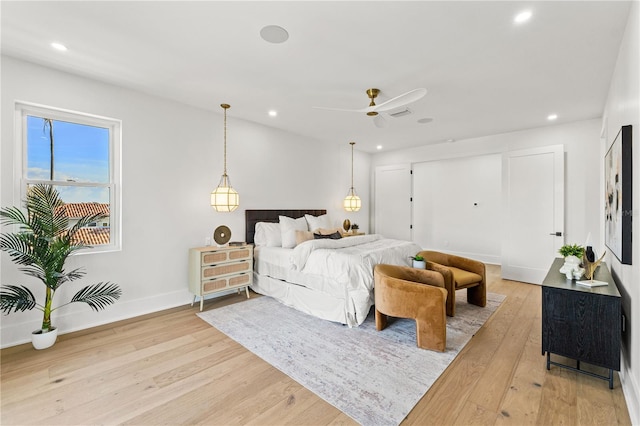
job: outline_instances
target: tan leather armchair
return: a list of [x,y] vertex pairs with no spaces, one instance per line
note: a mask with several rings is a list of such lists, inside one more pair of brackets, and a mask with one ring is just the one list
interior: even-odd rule
[[447,293],[444,287],[444,277],[438,272],[394,265],[379,264],[374,267],[375,322],[377,331],[383,330],[387,324],[387,316],[416,319],[417,347],[439,351],[444,351],[446,347],[446,322],[445,305]]
[[435,251],[422,251],[417,253],[425,258],[426,264],[426,269],[440,272],[444,278],[447,291],[446,312],[448,316],[455,316],[455,304],[456,290],[467,288],[467,302],[482,307],[486,306],[486,269],[484,263],[471,259]]

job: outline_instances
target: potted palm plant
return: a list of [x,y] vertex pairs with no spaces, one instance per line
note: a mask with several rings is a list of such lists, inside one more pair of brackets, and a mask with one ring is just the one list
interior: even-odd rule
[[57,337],[57,329],[52,325],[51,318],[52,312],[70,303],[81,302],[88,304],[93,310],[98,311],[118,300],[122,293],[118,285],[108,282],[86,286],[76,293],[69,302],[56,307],[52,305],[55,293],[62,284],[79,279],[86,274],[81,268],[65,271],[65,262],[72,253],[89,246],[77,240],[76,235],[80,229],[104,217],[102,213],[84,215],[74,226],[69,226],[69,218],[64,208],[64,203],[56,189],[50,185],[38,184],[29,188],[25,201],[26,215],[17,207],[0,208],[0,224],[17,226],[17,232],[2,233],[0,237],[0,249],[8,253],[12,261],[21,267],[21,271],[30,276],[38,279],[45,285],[45,297],[43,305],[38,303],[33,293],[26,285],[1,285],[0,290],[0,310],[6,315],[12,312],[31,310],[35,308],[43,312],[42,327],[32,333],[32,343],[36,349],[43,349],[53,345]]

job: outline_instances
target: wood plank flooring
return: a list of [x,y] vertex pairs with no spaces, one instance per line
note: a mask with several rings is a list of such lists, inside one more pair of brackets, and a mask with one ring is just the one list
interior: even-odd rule
[[[352,425],[353,420],[197,317],[197,307],[187,306],[62,336],[54,347],[43,351],[34,351],[29,344],[1,350],[0,399],[0,421],[1,425],[114,424],[149,425],[163,424],[258,425]],[[529,425],[573,424],[631,425],[617,373],[612,391],[605,381],[555,367],[547,372],[541,350],[541,289],[537,286],[501,280],[499,267],[488,266],[489,291],[506,295],[506,300],[407,416],[402,425]],[[245,300],[244,293],[204,302],[206,310]]]

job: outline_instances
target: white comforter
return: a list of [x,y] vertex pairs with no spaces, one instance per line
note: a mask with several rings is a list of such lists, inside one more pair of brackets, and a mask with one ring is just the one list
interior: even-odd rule
[[[254,290],[278,298],[285,303],[319,317],[341,322],[351,326],[359,325],[364,321],[374,301],[373,294],[374,283],[373,270],[376,264],[410,265],[410,258],[422,249],[413,242],[384,238],[379,234],[343,238],[338,240],[324,239],[306,241],[291,249],[260,247],[256,251],[256,272],[258,276],[254,278]],[[330,314],[339,304],[342,314]],[[276,285],[285,286],[287,282],[294,285],[278,290]],[[276,279],[270,279],[261,281],[261,277]],[[267,289],[267,281],[272,287]]]
[[292,268],[302,272],[343,278],[345,285],[352,288],[364,286],[369,290],[373,289],[373,266],[382,263],[401,265],[410,265],[409,259],[422,249],[412,242],[384,238],[378,234],[368,235],[352,237],[335,240],[329,239],[311,240],[298,245],[293,251],[290,259]]

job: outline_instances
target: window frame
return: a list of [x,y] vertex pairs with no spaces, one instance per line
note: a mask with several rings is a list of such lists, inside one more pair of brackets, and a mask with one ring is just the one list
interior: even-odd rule
[[[26,197],[26,189],[29,184],[44,183],[58,186],[87,187],[101,187],[109,189],[110,228],[110,243],[93,247],[76,252],[76,254],[102,253],[122,250],[122,225],[121,188],[122,184],[121,167],[121,155],[122,121],[118,119],[75,111],[21,101],[15,101],[15,127],[14,192],[14,201],[19,200],[20,206]],[[27,179],[27,119],[28,115],[44,118],[109,129],[109,182],[105,184],[99,183],[74,182],[31,179]]]

